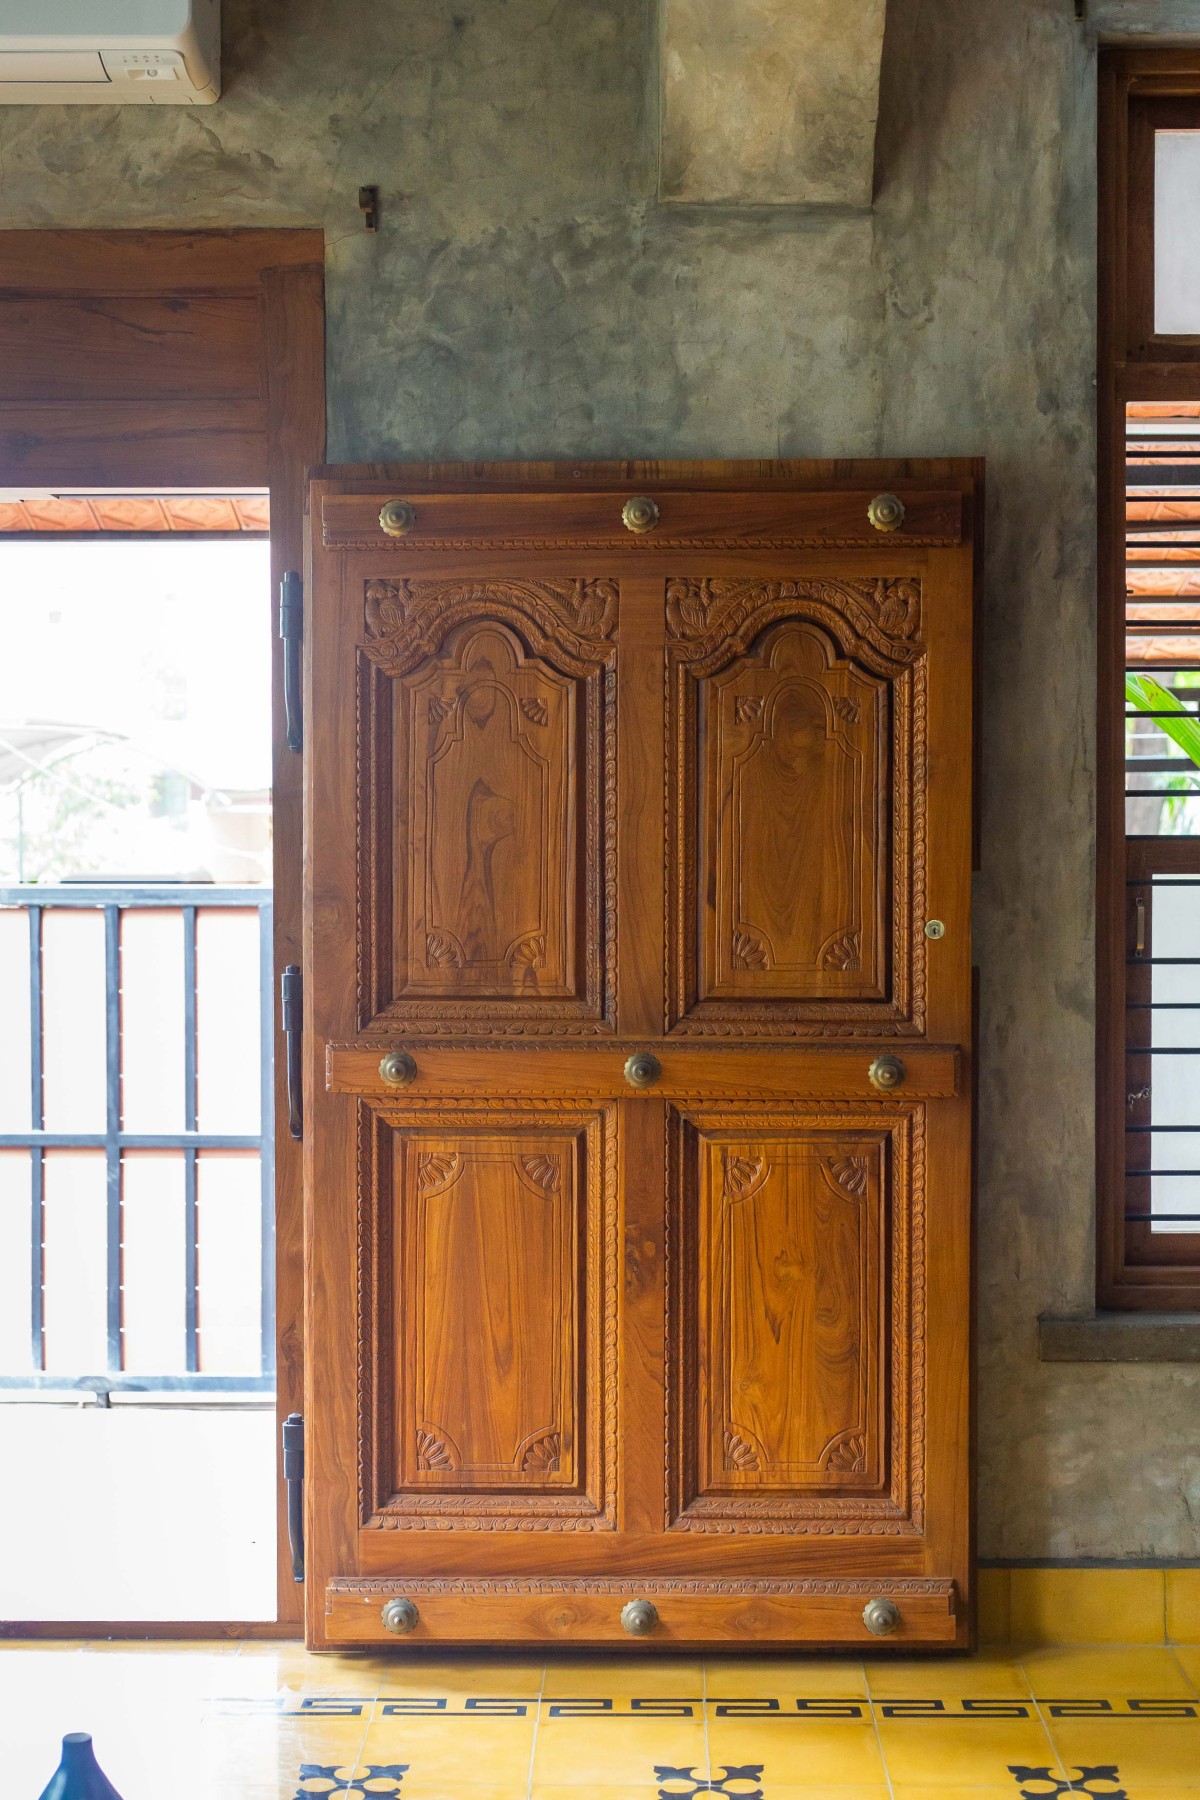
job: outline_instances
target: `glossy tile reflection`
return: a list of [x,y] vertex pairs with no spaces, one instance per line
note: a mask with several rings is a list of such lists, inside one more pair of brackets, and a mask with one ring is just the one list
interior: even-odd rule
[[1200,1800],[1200,1654],[1192,1647],[991,1648],[971,1658],[855,1658],[561,1659],[551,1663],[501,1657],[308,1656],[297,1645],[0,1645],[5,1794],[35,1800],[56,1764],[61,1735],[90,1729],[102,1765],[125,1800],[161,1800],[166,1769],[172,1800],[294,1800],[331,1794],[348,1800],[533,1800],[923,1800],[1045,1800],[1077,1793],[1117,1800]]

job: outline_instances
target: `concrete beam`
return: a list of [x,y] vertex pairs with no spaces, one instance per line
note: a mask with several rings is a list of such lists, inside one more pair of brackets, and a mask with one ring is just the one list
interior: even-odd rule
[[668,202],[756,205],[870,205],[886,0],[661,0],[663,29],[660,196]]

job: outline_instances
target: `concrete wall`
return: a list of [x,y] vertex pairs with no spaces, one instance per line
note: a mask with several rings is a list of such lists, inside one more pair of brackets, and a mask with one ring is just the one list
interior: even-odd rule
[[[1039,1365],[1034,1322],[1042,1310],[1086,1310],[1092,1295],[1092,974],[1094,482],[1094,45],[1065,0],[891,0],[884,53],[874,210],[858,213],[663,208],[656,201],[657,28],[653,0],[377,0],[369,7],[290,0],[226,0],[226,97],[207,111],[0,109],[0,222],[7,225],[324,225],[328,236],[330,447],[332,458],[987,453],[989,464],[984,744],[986,867],[978,887],[977,944],[983,972],[980,1210],[980,1550],[990,1556],[1196,1556],[1200,1507],[1199,1368]],[[383,230],[373,239],[360,230],[355,190],[369,180],[382,188]]]

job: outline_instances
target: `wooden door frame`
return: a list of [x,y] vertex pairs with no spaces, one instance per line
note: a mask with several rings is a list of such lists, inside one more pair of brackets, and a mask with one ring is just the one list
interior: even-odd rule
[[[271,497],[271,577],[276,590],[284,570],[302,568],[306,469],[323,461],[325,443],[323,233],[309,229],[181,232],[149,230],[21,230],[0,232],[0,289],[8,299],[135,297],[187,300],[208,297],[253,299],[259,307],[260,393],[239,398],[147,391],[114,401],[110,391],[0,401],[0,486],[112,488],[266,487]],[[301,1146],[289,1135],[283,1059],[276,1008],[275,1190],[277,1418],[303,1409],[303,1199]],[[282,706],[282,646],[272,634],[274,975],[301,955],[302,758],[287,749]],[[273,1622],[16,1622],[0,1624],[0,1636],[73,1637],[93,1633],[130,1638],[299,1636],[303,1590],[292,1578],[277,1433],[277,1619]]]

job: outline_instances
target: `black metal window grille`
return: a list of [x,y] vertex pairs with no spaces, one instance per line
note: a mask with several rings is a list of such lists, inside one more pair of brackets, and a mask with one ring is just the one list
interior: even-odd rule
[[[25,910],[29,920],[31,1128],[0,1135],[0,1150],[27,1149],[31,1160],[31,1337],[29,1369],[0,1375],[0,1388],[114,1391],[271,1392],[275,1384],[275,1294],[273,1100],[272,896],[269,888],[168,885],[72,885],[0,887],[0,907]],[[160,1134],[126,1133],[121,1120],[121,914],[138,908],[180,911],[183,923],[184,1129]],[[259,1132],[254,1135],[200,1132],[197,1127],[197,911],[235,908],[257,910],[259,954]],[[43,1083],[43,922],[46,909],[87,908],[103,912],[105,953],[105,1130],[91,1133],[46,1131]],[[260,1169],[261,1243],[259,1348],[258,1365],[241,1373],[206,1374],[200,1367],[198,1255],[197,1156],[207,1150],[257,1151]],[[183,1287],[184,1372],[134,1373],[125,1370],[122,1335],[122,1167],[125,1151],[172,1150],[182,1151],[184,1182],[184,1263],[163,1276]],[[101,1149],[105,1156],[105,1259],[96,1277],[105,1283],[106,1367],[67,1374],[46,1370],[45,1297],[45,1153],[57,1149]]]

